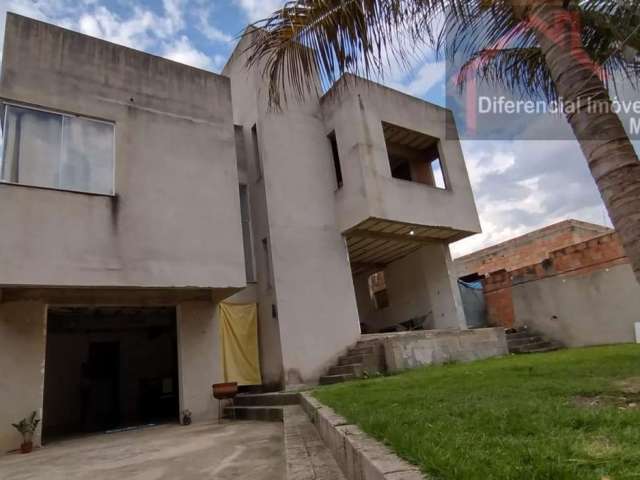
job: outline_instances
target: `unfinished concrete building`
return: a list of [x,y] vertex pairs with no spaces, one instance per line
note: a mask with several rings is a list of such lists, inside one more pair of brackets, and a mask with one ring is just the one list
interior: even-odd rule
[[1,80],[3,151],[1,167],[0,314],[0,452],[20,444],[10,424],[35,410],[42,416],[45,441],[63,435],[166,420],[177,421],[181,410],[191,410],[194,421],[217,417],[217,405],[211,396],[211,383],[228,380],[221,365],[219,302],[257,304],[261,384],[268,390],[313,383],[366,332],[375,333],[405,322],[416,328],[465,330],[466,325],[447,244],[481,231],[459,142],[444,135],[454,129],[452,112],[376,84],[346,77],[323,97],[288,104],[284,111],[270,111],[259,70],[247,70],[239,45],[220,76],[20,16],[8,14]]

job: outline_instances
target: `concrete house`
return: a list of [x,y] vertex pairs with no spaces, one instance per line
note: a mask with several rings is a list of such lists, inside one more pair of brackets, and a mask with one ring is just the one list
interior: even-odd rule
[[10,424],[36,410],[42,416],[44,438],[167,419],[176,421],[181,410],[190,409],[195,421],[217,417],[217,405],[211,396],[211,383],[223,381],[218,310],[220,302],[257,304],[260,371],[264,388],[279,389],[314,383],[365,332],[375,333],[405,321],[430,329],[466,329],[448,244],[480,231],[474,200],[451,112],[376,84],[346,76],[319,100],[291,101],[283,111],[270,110],[259,69],[247,70],[240,44],[220,76],[20,16],[8,14],[1,77],[3,153],[0,168],[0,397],[0,453],[20,444]]

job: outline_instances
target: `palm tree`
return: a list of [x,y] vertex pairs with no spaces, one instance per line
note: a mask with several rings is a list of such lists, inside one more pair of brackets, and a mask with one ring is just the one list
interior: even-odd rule
[[621,238],[637,279],[640,283],[640,161],[620,119],[613,111],[609,92],[621,78],[636,86],[640,76],[640,2],[631,0],[299,0],[288,2],[268,18],[258,22],[249,30],[248,65],[258,66],[269,83],[269,103],[276,108],[287,101],[287,94],[303,97],[316,89],[314,75],[331,82],[347,72],[366,77],[381,76],[394,62],[407,63],[418,45],[431,45],[448,58],[464,57],[463,74],[472,68],[476,77],[523,94],[554,100],[561,98],[568,104],[580,106],[565,116],[580,145],[614,226]]

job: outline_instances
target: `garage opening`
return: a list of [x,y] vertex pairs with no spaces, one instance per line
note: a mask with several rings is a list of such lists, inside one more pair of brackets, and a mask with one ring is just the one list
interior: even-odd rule
[[43,442],[62,437],[78,434],[114,430],[128,427],[178,421],[179,411],[176,313],[174,308],[52,308],[48,311],[43,423]]

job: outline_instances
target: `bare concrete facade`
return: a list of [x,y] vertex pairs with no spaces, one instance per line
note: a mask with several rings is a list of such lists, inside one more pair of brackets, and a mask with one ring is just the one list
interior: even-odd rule
[[0,184],[2,235],[0,239],[0,370],[0,449],[1,453],[20,445],[20,435],[9,425],[34,412],[43,413],[47,311],[53,306],[168,306],[177,314],[180,408],[192,410],[195,420],[215,418],[218,410],[210,395],[212,383],[221,380],[218,357],[216,302],[246,286],[229,79],[12,14],[7,19],[0,89],[0,97],[8,104],[70,119],[94,119],[114,125],[114,167],[113,194],[99,194],[23,184],[23,180]]
[[[333,362],[360,338],[361,325],[374,332],[417,317],[430,318],[428,328],[466,329],[448,244],[481,230],[459,142],[444,133],[454,130],[452,112],[352,76],[340,80],[351,85],[302,102],[291,101],[283,111],[270,110],[259,69],[247,71],[240,44],[220,76],[22,17],[8,15],[0,91],[5,107],[5,157],[2,166],[0,221],[6,226],[0,239],[0,366],[5,373],[0,380],[0,453],[19,445],[19,436],[8,425],[35,410],[42,414],[46,372],[48,314],[54,309],[72,307],[100,313],[100,308],[168,308],[175,312],[177,385],[161,387],[179,395],[179,410],[189,409],[196,421],[216,418],[218,405],[211,397],[211,384],[222,380],[217,310],[220,301],[259,304],[259,346],[263,386],[270,390],[315,383]],[[113,180],[105,177],[109,165],[92,170],[77,159],[94,131],[113,132]],[[385,271],[391,301],[387,307],[372,309],[367,277]],[[40,135],[49,151],[57,121],[61,126],[60,165],[54,175],[34,138]],[[106,153],[110,148],[102,136],[94,142]]]

